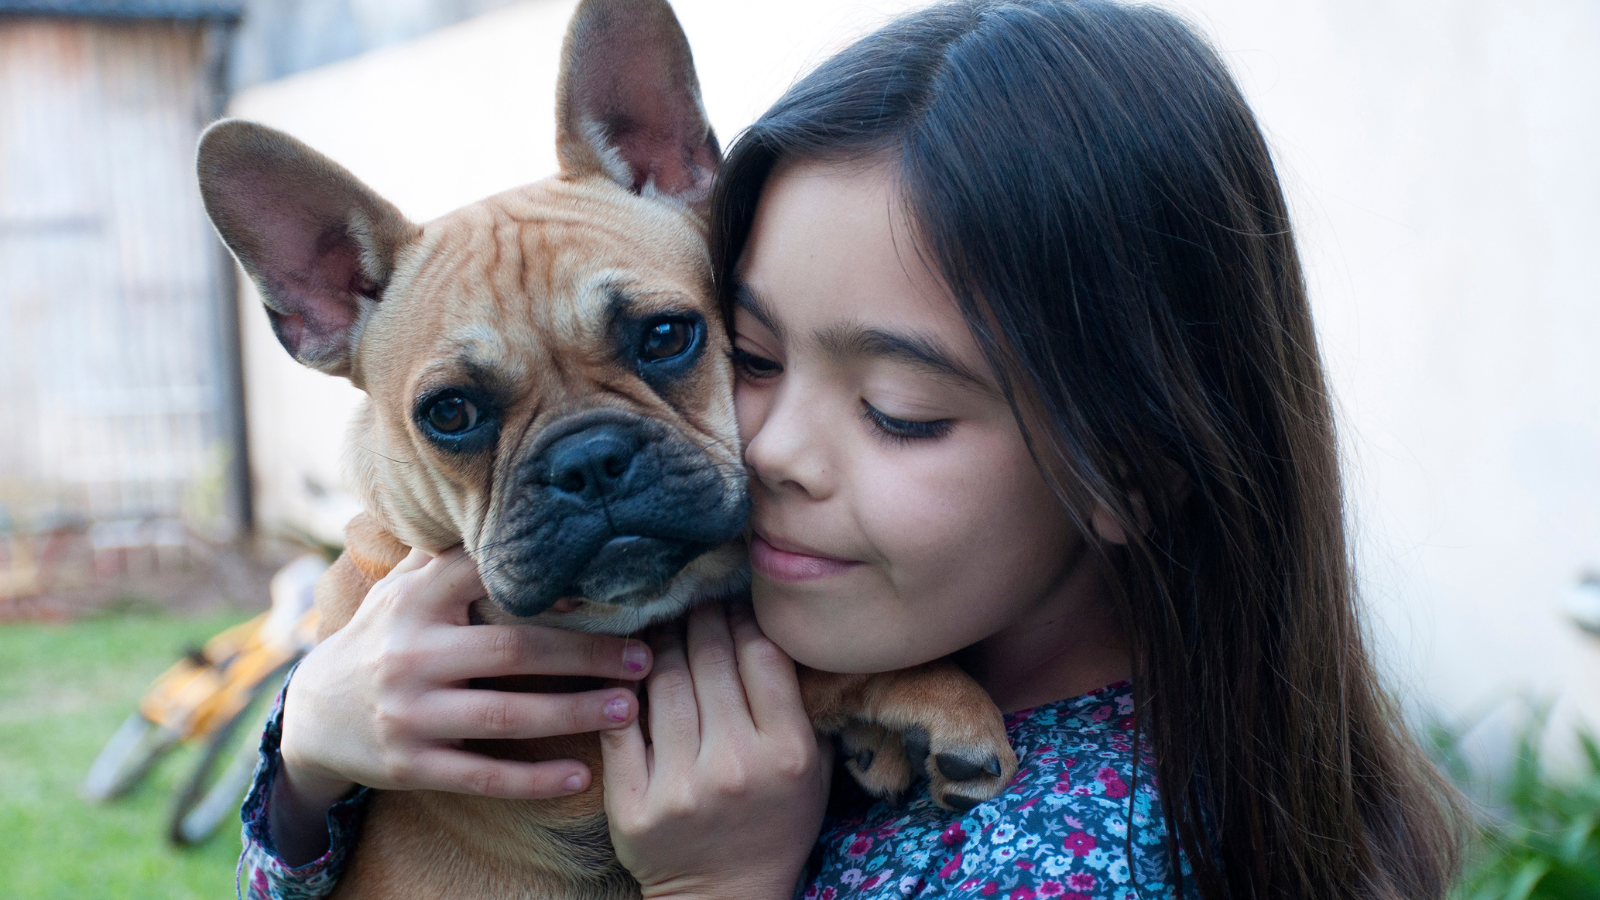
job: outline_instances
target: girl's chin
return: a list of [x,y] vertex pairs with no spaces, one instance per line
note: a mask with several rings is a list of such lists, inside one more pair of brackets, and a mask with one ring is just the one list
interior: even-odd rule
[[842,674],[883,672],[907,667],[917,662],[890,656],[894,649],[904,645],[904,634],[886,633],[887,622],[876,623],[881,627],[862,627],[863,623],[842,620],[837,606],[808,594],[797,596],[783,584],[763,583],[758,575],[752,589],[753,608],[757,622],[764,634],[801,665],[822,671]]

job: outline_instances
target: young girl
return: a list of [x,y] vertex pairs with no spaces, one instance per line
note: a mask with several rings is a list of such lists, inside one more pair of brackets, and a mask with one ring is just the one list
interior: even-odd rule
[[[716,281],[735,333],[738,411],[752,493],[753,613],[704,608],[654,646],[648,747],[628,691],[519,699],[525,736],[604,728],[606,797],[618,856],[654,896],[805,897],[1443,898],[1456,860],[1451,794],[1402,728],[1364,649],[1352,586],[1330,409],[1282,194],[1256,123],[1214,52],[1167,12],[1092,0],[963,0],[907,15],[842,52],[796,85],[731,148],[713,200]],[[441,660],[478,586],[454,552],[431,562],[414,553],[336,637],[341,654],[312,653],[289,687],[282,729],[268,728],[266,761],[245,810],[251,896],[314,897],[330,888],[352,836],[360,795],[334,802],[355,784],[541,797],[587,788],[590,775],[575,763],[461,762],[440,697],[472,660]],[[790,660],[836,672],[886,671],[947,656],[962,664],[1005,712],[1022,769],[1003,794],[964,813],[944,812],[914,790],[903,802],[854,802],[838,778],[834,814],[822,822],[828,755],[805,726]],[[538,672],[615,675],[628,650],[624,641],[530,630],[542,648],[527,665]]]

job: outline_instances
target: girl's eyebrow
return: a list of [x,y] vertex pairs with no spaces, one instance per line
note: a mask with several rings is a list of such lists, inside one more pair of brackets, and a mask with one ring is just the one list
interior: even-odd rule
[[737,308],[748,313],[771,332],[773,336],[781,342],[784,336],[784,331],[769,303],[745,283],[741,282],[734,286],[734,300]]
[[[1001,391],[988,379],[984,378],[957,360],[938,340],[917,334],[892,332],[851,323],[821,331],[816,336],[818,346],[834,357],[869,357],[893,360],[909,364],[936,376],[953,380],[989,394],[999,395]],[[784,330],[770,303],[747,284],[739,283],[733,289],[736,307],[752,316],[780,341],[784,340]]]
[[998,393],[997,389],[988,381],[954,358],[939,341],[930,337],[911,333],[892,332],[851,323],[832,327],[816,335],[818,343],[827,353],[836,357],[867,357],[885,359],[905,363],[939,377],[951,379],[987,393]]

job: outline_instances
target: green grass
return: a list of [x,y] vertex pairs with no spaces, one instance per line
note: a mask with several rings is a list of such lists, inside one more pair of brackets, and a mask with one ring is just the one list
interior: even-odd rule
[[237,822],[226,824],[204,846],[190,850],[173,849],[164,838],[174,782],[193,766],[197,751],[179,747],[128,797],[102,806],[79,800],[76,787],[103,743],[133,709],[146,686],[185,650],[245,616],[233,611],[186,619],[154,615],[127,615],[62,625],[0,625],[0,890],[7,900],[43,898],[142,898],[219,900],[234,896],[233,874],[240,847]]

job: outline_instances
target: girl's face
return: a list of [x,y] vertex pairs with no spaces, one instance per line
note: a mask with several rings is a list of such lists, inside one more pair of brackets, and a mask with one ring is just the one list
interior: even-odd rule
[[1028,644],[1024,631],[1054,631],[1082,595],[1083,538],[1045,484],[987,365],[949,293],[922,262],[900,206],[892,165],[844,166],[803,162],[779,168],[766,184],[739,272],[742,283],[735,318],[736,409],[751,481],[755,613],[763,630],[802,664],[831,672],[878,672],[923,663],[991,639],[1009,647]]

